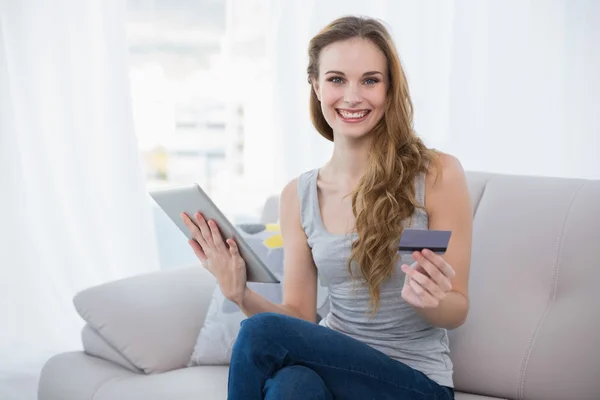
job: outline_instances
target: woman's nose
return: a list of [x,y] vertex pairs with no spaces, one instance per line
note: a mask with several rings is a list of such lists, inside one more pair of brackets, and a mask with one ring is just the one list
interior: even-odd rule
[[356,104],[361,102],[362,100],[358,87],[355,85],[348,85],[345,91],[344,96],[344,101],[349,104]]

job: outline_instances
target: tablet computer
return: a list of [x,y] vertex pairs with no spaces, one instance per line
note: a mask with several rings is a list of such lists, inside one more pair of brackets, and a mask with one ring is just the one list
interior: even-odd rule
[[224,240],[231,237],[236,241],[241,257],[245,260],[247,271],[247,282],[276,283],[280,282],[257,255],[239,232],[197,183],[187,185],[154,189],[149,192],[151,196],[159,206],[184,234],[189,239],[193,239],[192,234],[179,215],[184,212],[193,219],[196,212],[200,212],[208,220],[215,220]]

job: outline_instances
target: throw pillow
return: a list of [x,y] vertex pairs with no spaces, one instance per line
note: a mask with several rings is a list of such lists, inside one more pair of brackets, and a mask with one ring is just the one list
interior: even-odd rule
[[[224,365],[229,364],[232,348],[238,334],[241,322],[247,317],[236,304],[226,299],[217,284],[214,290],[209,308],[203,325],[200,331],[191,357],[188,366],[207,365]],[[283,282],[283,244],[278,224],[243,224],[237,226],[238,230],[256,253],[279,280]],[[281,284],[248,282],[249,288],[261,295],[271,302],[281,304],[283,296]],[[328,294],[326,288],[319,279],[317,304],[318,308],[317,312],[323,317],[328,308]]]

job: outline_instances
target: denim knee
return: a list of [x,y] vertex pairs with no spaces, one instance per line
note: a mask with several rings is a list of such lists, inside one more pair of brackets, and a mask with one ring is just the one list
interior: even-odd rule
[[279,399],[330,400],[333,398],[322,378],[313,370],[307,367],[299,365],[291,365],[281,369],[272,377],[266,381],[263,391],[266,394],[265,399]]
[[258,337],[262,337],[265,335],[271,335],[276,332],[278,327],[285,323],[285,319],[290,317],[284,316],[286,315],[270,312],[265,312],[256,314],[242,321],[238,335],[238,338],[243,337],[250,336],[254,338]]
[[242,321],[240,327],[234,347],[234,351],[238,348],[243,349],[247,352],[251,352],[255,349],[262,347],[265,343],[274,341],[281,325],[285,323],[286,316],[277,313],[269,312],[256,314]]

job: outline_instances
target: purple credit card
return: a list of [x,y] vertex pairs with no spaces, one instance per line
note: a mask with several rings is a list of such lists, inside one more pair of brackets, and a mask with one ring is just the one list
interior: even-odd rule
[[411,253],[414,251],[420,251],[424,249],[428,249],[434,252],[444,254],[447,250],[452,231],[440,230],[404,229],[399,244],[399,251]]

